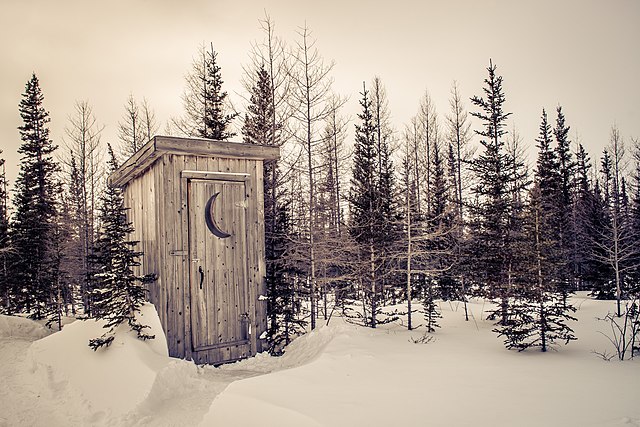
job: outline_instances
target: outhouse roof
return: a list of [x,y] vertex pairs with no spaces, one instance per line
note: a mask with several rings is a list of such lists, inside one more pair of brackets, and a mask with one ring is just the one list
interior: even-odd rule
[[154,136],[151,140],[120,166],[108,179],[109,185],[122,186],[126,185],[129,181],[145,172],[156,160],[166,154],[174,154],[204,156],[211,156],[225,158],[234,158],[258,160],[277,160],[280,156],[279,147],[222,141],[199,138],[189,138],[166,136]]

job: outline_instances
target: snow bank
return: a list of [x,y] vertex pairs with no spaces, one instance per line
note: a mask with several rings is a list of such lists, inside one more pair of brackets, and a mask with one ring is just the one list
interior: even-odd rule
[[27,359],[33,373],[39,376],[46,391],[53,398],[67,397],[69,404],[79,405],[78,410],[86,412],[88,422],[93,423],[103,420],[114,419],[132,410],[146,398],[156,378],[157,373],[169,364],[166,342],[155,308],[150,304],[146,304],[141,310],[139,321],[152,327],[150,333],[157,335],[154,340],[142,341],[136,338],[135,332],[129,331],[126,325],[121,325],[112,344],[107,348],[101,348],[94,352],[88,345],[89,340],[101,336],[105,331],[102,321],[78,321],[64,327],[62,331],[35,342],[29,348]]
[[[339,318],[295,340],[280,358],[264,354],[222,367],[202,366],[168,357],[165,339],[153,306],[144,306],[142,322],[151,325],[157,339],[145,342],[138,340],[134,333],[121,329],[110,347],[93,352],[87,342],[105,332],[100,321],[74,322],[59,332],[34,342],[23,356],[29,340],[48,334],[47,330],[27,319],[0,317],[0,377],[5,387],[0,388],[0,425],[85,426],[277,426],[390,425],[557,426],[640,427],[640,408],[637,403],[637,386],[640,382],[640,359],[626,362],[606,362],[594,354],[611,348],[604,333],[608,326],[595,320],[614,308],[614,302],[593,300],[582,294],[573,298],[580,321],[571,323],[579,340],[547,353],[507,351],[492,331],[494,324],[484,318],[489,305],[478,300],[468,304],[472,320],[465,322],[461,303],[440,303],[442,327],[427,344],[413,344],[423,330],[407,331],[400,325],[385,325],[375,330],[349,325]],[[423,322],[418,313],[413,322]],[[16,340],[15,335],[29,337]]]
[[[441,302],[442,328],[433,334],[434,340],[426,344],[414,344],[411,340],[423,335],[422,331],[407,331],[397,325],[387,325],[376,330],[348,326],[332,329],[333,339],[323,345],[319,355],[302,366],[234,382],[215,399],[201,425],[268,426],[396,425],[401,424],[417,425],[536,426],[640,426],[640,408],[637,404],[637,385],[640,380],[640,367],[637,362],[606,362],[591,353],[606,348],[606,338],[596,331],[607,329],[595,320],[610,310],[611,302],[594,301],[581,294],[575,302],[582,306],[578,314],[580,322],[572,324],[580,340],[544,354],[537,351],[516,352],[506,350],[492,331],[493,323],[482,319],[487,308],[481,300],[468,305],[474,318],[465,323],[461,305]],[[312,349],[314,340],[322,337],[322,330],[316,335],[310,334],[299,350]],[[295,342],[289,352],[296,353]]]
[[43,338],[49,335],[51,331],[45,327],[34,321],[23,317],[0,315],[0,338],[15,338],[29,340],[31,341]]
[[265,352],[258,354],[254,357],[237,362],[233,364],[222,365],[219,370],[250,370],[255,372],[266,373],[288,369],[306,364],[311,362],[319,357],[327,345],[347,327],[339,320],[330,326],[320,325],[317,329],[297,338],[287,346],[284,355],[278,357],[274,357]]

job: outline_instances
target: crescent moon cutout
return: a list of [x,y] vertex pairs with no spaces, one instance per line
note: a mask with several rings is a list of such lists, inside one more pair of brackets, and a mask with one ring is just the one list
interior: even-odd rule
[[205,222],[211,233],[218,237],[222,239],[227,238],[231,236],[231,234],[225,232],[220,229],[216,223],[213,212],[213,205],[216,199],[220,192],[216,192],[208,201],[205,207]]

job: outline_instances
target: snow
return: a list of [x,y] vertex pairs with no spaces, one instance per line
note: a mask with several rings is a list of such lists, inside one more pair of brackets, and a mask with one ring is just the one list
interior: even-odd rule
[[637,388],[640,381],[639,360],[606,362],[592,351],[612,350],[604,334],[608,326],[595,320],[614,308],[613,302],[594,301],[581,292],[573,301],[578,307],[578,323],[571,323],[579,340],[545,354],[535,351],[518,352],[506,350],[482,315],[490,306],[479,300],[468,304],[474,318],[465,323],[462,304],[439,303],[443,314],[441,327],[425,345],[412,342],[424,335],[422,330],[406,331],[399,323],[374,330],[349,325],[338,318],[293,342],[281,358],[260,354],[253,358],[217,368],[167,357],[166,345],[153,305],[144,306],[142,322],[151,325],[157,339],[144,342],[123,327],[110,347],[93,352],[87,342],[105,332],[98,321],[76,321],[54,334],[28,319],[0,316],[0,374],[4,381],[0,391],[0,426],[31,425],[64,426],[85,425],[108,426],[253,426],[257,425],[300,426],[381,425],[408,423],[413,425],[482,426],[640,426],[640,407],[637,403]]
[[35,342],[29,348],[27,360],[33,373],[42,377],[43,382],[48,382],[51,389],[57,394],[69,393],[82,399],[89,408],[103,408],[97,416],[111,418],[121,416],[135,408],[146,396],[154,383],[157,372],[166,366],[169,361],[165,339],[156,313],[152,305],[147,304],[142,308],[140,321],[151,326],[151,334],[155,333],[158,338],[147,342],[137,339],[134,332],[128,332],[126,324],[120,326],[115,339],[109,348],[102,348],[95,352],[87,345],[90,339],[100,337],[105,331],[102,321],[75,322],[64,327],[62,331]]
[[[408,338],[422,335],[417,331],[410,333],[394,327],[375,331],[349,327],[333,327],[334,337],[317,359],[297,368],[237,382],[229,386],[213,403],[202,425],[250,426],[262,422],[268,425],[294,426],[299,425],[392,425],[404,422],[442,426],[497,426],[595,426],[640,425],[640,411],[637,394],[640,372],[637,361],[621,363],[602,361],[590,351],[607,347],[605,338],[593,330],[595,315],[601,313],[604,303],[582,297],[580,315],[586,322],[573,325],[582,340],[548,353],[507,351],[491,331],[492,323],[480,319],[482,303],[471,305],[477,319],[464,323],[461,305],[440,304],[445,316],[434,340],[427,344],[415,344]],[[259,411],[242,411],[247,407],[258,407]]]
[[0,316],[0,338],[13,338],[33,341],[48,336],[51,332],[40,324],[29,319],[15,316]]

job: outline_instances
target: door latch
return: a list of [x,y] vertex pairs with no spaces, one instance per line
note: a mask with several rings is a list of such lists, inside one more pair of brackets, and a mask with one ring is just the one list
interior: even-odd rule
[[203,289],[204,273],[204,272],[201,265],[200,267],[199,265],[198,270],[200,274],[200,286],[199,284],[200,289]]

